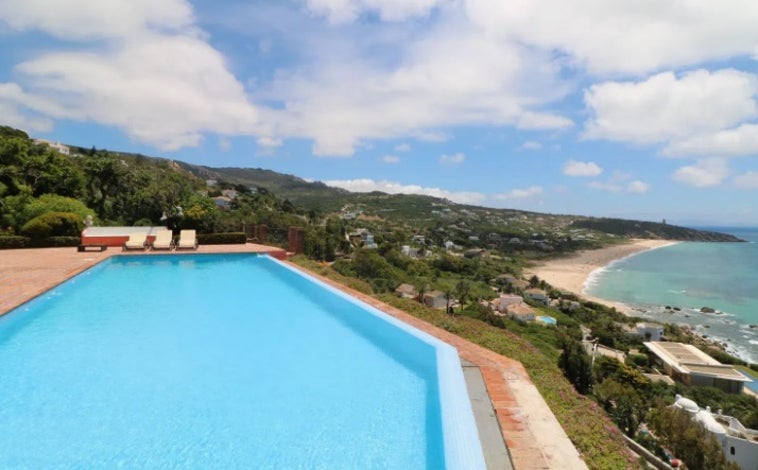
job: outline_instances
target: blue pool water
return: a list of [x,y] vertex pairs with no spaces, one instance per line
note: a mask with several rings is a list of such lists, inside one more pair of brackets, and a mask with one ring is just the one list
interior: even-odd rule
[[268,258],[245,255],[117,256],[0,318],[0,424],[0,467],[59,467],[250,468],[452,468],[451,459],[469,453],[478,467],[482,449],[455,449],[461,439],[449,433],[451,415],[463,416],[463,428],[471,433],[470,407],[457,401],[449,412],[444,410],[454,394],[461,395],[460,372],[438,367],[440,358],[451,353],[423,337],[411,336],[394,322]]
[[543,323],[549,325],[557,325],[557,321],[555,318],[548,316],[538,316],[537,319]]

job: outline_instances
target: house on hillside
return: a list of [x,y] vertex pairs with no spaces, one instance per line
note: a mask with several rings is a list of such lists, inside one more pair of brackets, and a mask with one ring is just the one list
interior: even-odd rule
[[758,430],[748,429],[735,417],[723,415],[720,409],[714,414],[709,407],[702,409],[693,400],[677,395],[673,406],[688,413],[693,421],[701,426],[714,436],[721,445],[722,451],[727,460],[735,463],[743,470],[758,470]]
[[[445,293],[438,290],[427,292],[423,295],[423,303],[427,306],[431,308],[440,309],[446,309],[448,305],[448,300]],[[452,304],[452,298],[449,303]]]
[[687,385],[715,387],[729,393],[743,393],[744,384],[754,382],[731,366],[722,364],[693,345],[670,342],[644,342],[645,347],[657,358],[657,362],[662,366],[666,373],[674,379]]
[[418,299],[418,294],[414,286],[410,284],[405,283],[398,286],[395,290],[395,294],[399,297],[409,299]]
[[519,303],[507,306],[506,315],[510,318],[520,321],[525,322],[531,322],[535,320],[535,311],[529,306],[523,303]]
[[550,299],[548,295],[544,290],[535,288],[531,288],[524,291],[524,296],[536,302],[541,303],[548,306],[550,302]]
[[53,142],[48,140],[42,139],[34,139],[34,143],[38,145],[45,145],[61,154],[66,155],[70,155],[70,148],[67,146],[59,142]]
[[239,192],[233,189],[225,189],[221,191],[222,195],[230,199],[234,199],[238,196]]
[[507,313],[509,307],[514,305],[523,304],[523,297],[516,295],[500,294],[498,297],[491,301],[492,310],[494,310],[503,313]]
[[647,341],[661,341],[664,335],[664,330],[663,325],[649,322],[641,322],[634,325],[622,325],[623,330],[628,334],[640,337]]
[[231,201],[232,200],[228,197],[224,196],[218,196],[212,198],[217,208],[224,210],[229,208]]

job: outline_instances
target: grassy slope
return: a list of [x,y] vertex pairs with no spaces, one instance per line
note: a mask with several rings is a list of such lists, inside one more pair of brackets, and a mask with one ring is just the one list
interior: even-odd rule
[[[624,443],[620,432],[603,411],[594,401],[578,394],[564,377],[553,358],[549,357],[522,337],[480,321],[462,316],[452,316],[436,310],[429,309],[416,302],[397,298],[388,294],[375,296],[386,303],[468,340],[521,362],[565,431],[584,458],[590,468],[603,469],[637,468]],[[295,262],[317,273],[365,293],[370,293],[370,287],[361,281],[344,277],[327,266],[296,257]]]

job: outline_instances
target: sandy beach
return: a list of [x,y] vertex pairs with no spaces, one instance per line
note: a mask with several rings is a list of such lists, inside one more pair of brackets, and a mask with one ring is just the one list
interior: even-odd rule
[[628,314],[632,311],[624,304],[590,296],[583,293],[584,285],[592,272],[607,265],[613,261],[636,253],[672,244],[677,242],[666,240],[634,239],[629,243],[611,246],[596,250],[587,250],[581,251],[569,257],[552,260],[526,270],[528,276],[535,275],[557,288],[569,291],[588,299],[614,307],[618,310]]

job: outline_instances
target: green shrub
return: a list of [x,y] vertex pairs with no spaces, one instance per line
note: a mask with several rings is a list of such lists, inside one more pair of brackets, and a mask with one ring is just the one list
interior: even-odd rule
[[647,355],[641,354],[630,354],[626,360],[627,364],[643,368],[649,367],[649,360]]
[[22,227],[21,232],[24,235],[36,239],[61,236],[79,237],[84,226],[82,218],[78,214],[63,212],[49,212],[36,217],[29,221]]
[[58,247],[67,247],[78,246],[81,242],[81,238],[77,236],[53,236],[45,238],[39,239],[35,239],[31,241],[30,246],[35,248]]
[[72,213],[77,214],[82,221],[89,215],[93,215],[93,211],[89,209],[86,205],[79,200],[53,194],[45,194],[37,198],[31,200],[23,209],[21,220],[17,220],[21,225],[49,212],[68,213]]
[[246,244],[247,235],[243,232],[230,232],[226,233],[197,234],[198,243],[201,245],[230,244]]
[[29,247],[30,243],[30,238],[22,236],[0,236],[0,249],[11,249],[24,248]]

